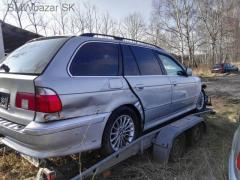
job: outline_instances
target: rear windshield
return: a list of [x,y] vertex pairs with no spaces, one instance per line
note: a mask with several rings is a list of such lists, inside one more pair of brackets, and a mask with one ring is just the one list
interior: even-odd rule
[[56,53],[60,47],[64,44],[68,38],[67,37],[63,37],[61,38],[47,39],[30,42],[20,47],[7,56],[6,58],[1,61],[0,68],[0,72],[6,73],[27,74],[41,74],[50,61]]

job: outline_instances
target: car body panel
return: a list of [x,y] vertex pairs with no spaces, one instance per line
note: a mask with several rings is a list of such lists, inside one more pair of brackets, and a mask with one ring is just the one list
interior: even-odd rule
[[198,80],[198,79],[193,76],[187,76],[189,77],[183,76],[169,76],[172,86],[172,101],[171,108],[173,112],[178,111],[182,109],[187,108],[196,104],[196,100],[198,97],[199,93],[201,89],[199,85],[200,84]]
[[11,74],[0,73],[0,92],[2,93],[6,93],[10,95],[9,103],[7,108],[4,108],[0,107],[0,117],[4,118],[16,123],[25,125],[32,121],[33,120],[35,116],[35,112],[17,108],[15,105],[16,93],[18,92],[33,93],[35,92],[34,79],[38,76],[30,75],[32,76],[27,75]]
[[237,156],[240,151],[240,125],[237,130],[235,132],[232,143],[232,147],[230,152],[228,168],[229,171],[228,172],[229,180],[233,180],[237,179],[236,180],[240,178],[240,172],[238,169],[237,171],[236,162]]
[[[126,76],[126,78],[133,90],[139,98],[141,100],[145,114],[145,125],[147,126],[153,122],[150,121],[153,121],[158,118],[160,117],[160,118],[166,115],[166,114],[170,114],[171,96],[171,85],[169,80],[167,76],[163,75],[157,75],[155,76]],[[161,123],[160,120],[159,123]]]
[[228,179],[231,180],[237,180],[237,178],[235,172],[235,164],[234,153],[232,150],[229,157],[229,161],[228,164],[229,162],[228,167]]
[[0,119],[0,130],[5,136],[2,140],[3,143],[16,150],[24,154],[29,155],[34,157],[43,158],[62,155],[66,155],[86,150],[99,148],[101,145],[101,139],[104,128],[110,113],[104,113],[95,115],[76,118],[48,123],[40,123],[33,121],[26,126],[21,128],[20,130],[16,130],[10,127],[13,123],[10,125],[8,125],[6,120]]
[[[59,78],[55,78],[52,82],[50,79],[46,79],[36,80],[36,85],[45,87],[46,86],[55,90],[58,94],[61,100],[63,108],[61,112],[57,115],[61,116],[55,118],[66,119],[81,116],[86,116],[100,113],[111,112],[118,107],[125,104],[130,104],[134,105],[138,100],[128,87],[128,85],[123,77],[119,76],[120,77],[72,77],[74,78],[69,77],[65,79]],[[36,121],[42,121],[43,117],[46,116],[45,114],[36,112]],[[117,88],[110,84],[114,80],[115,82],[114,86],[116,86],[116,79],[120,82],[121,86],[117,87]],[[60,84],[64,84],[65,87],[72,87],[68,90],[64,91]],[[53,120],[54,120],[54,115],[55,114],[51,114],[47,117]],[[113,98],[115,99],[113,102]]]

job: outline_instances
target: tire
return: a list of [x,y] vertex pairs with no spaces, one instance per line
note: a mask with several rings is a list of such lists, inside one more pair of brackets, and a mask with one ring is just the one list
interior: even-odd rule
[[200,124],[196,126],[191,129],[191,132],[190,139],[191,137],[190,141],[191,145],[193,145],[200,141],[202,137],[204,129],[202,124]]
[[[140,132],[140,125],[138,117],[134,110],[130,108],[126,107],[121,107],[113,112],[110,117],[105,127],[103,135],[102,144],[102,154],[104,155],[108,155],[113,153],[117,151],[133,141],[139,136]],[[122,122],[122,129],[121,126],[121,120]]]
[[186,148],[186,138],[185,134],[182,134],[175,138],[170,152],[169,159],[170,162],[176,162],[180,159],[178,158],[181,158],[185,152]]
[[205,110],[206,108],[206,102],[207,104],[206,99],[206,95],[204,90],[201,90],[201,92],[198,98],[196,106],[196,112],[200,112]]

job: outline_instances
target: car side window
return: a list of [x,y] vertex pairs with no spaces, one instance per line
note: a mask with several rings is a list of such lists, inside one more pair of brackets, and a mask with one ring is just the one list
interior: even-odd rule
[[130,47],[126,45],[122,45],[123,58],[124,70],[124,75],[137,75],[141,74],[139,72],[138,66],[132,53]]
[[131,48],[135,57],[141,73],[141,75],[162,75],[162,72],[160,66],[155,57],[152,50],[147,48],[139,47],[135,46],[131,46]]
[[118,45],[116,44],[111,43],[93,42],[89,42],[82,46],[78,51],[73,59],[69,69],[70,73],[74,76],[117,76],[118,74]]
[[158,54],[158,56],[160,59],[167,73],[167,75],[179,75],[183,73],[183,68],[178,64],[171,58],[167,56],[162,54]]

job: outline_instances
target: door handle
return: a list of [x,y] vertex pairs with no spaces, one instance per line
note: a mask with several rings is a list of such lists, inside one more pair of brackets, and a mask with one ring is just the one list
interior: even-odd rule
[[134,87],[138,90],[143,90],[144,89],[144,85],[142,84],[136,84],[136,87]]
[[177,86],[177,81],[172,81],[172,84],[174,87]]
[[143,86],[139,87],[141,86],[135,88],[138,90],[143,90],[145,88]]

